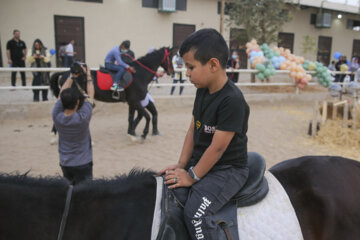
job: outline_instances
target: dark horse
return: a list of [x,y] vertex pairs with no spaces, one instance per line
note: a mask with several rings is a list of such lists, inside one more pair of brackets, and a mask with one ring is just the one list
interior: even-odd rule
[[[319,240],[360,239],[360,184],[360,162],[340,157],[320,156],[307,156],[281,162],[269,170],[279,181],[285,189],[294,207],[305,240]],[[154,172],[132,170],[128,176],[119,176],[112,180],[105,180],[101,179],[82,183],[74,187],[63,239],[70,240],[91,240],[108,239],[129,240],[150,239],[154,209],[156,182],[153,176]],[[55,239],[58,234],[69,186],[69,182],[61,178],[32,178],[25,176],[0,175],[0,239],[31,239],[42,240]]]
[[[132,74],[133,80],[129,86],[125,89],[126,101],[129,107],[128,125],[128,134],[135,136],[135,130],[141,118],[144,116],[146,120],[145,127],[141,136],[143,140],[145,139],[149,131],[150,116],[140,102],[140,101],[144,99],[148,91],[148,85],[152,80],[159,66],[161,66],[169,75],[174,71],[171,62],[171,50],[165,47],[154,51],[128,64],[135,68],[136,72]],[[101,90],[98,83],[97,75],[97,71],[91,71],[92,77],[94,82],[95,94],[95,99],[104,102],[119,102],[123,100],[113,98],[111,90]],[[59,93],[59,88],[66,80],[69,76],[70,72],[62,72],[60,73],[56,73],[51,76],[50,86],[55,96],[57,97]],[[157,112],[155,107],[151,102],[148,108],[153,116],[153,134],[155,135],[159,133],[157,127]],[[86,82],[79,83],[80,87],[86,91]],[[135,112],[139,115],[134,119]]]

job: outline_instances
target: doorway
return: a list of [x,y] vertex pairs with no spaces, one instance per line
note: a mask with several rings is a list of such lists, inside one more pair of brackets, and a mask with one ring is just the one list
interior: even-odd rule
[[331,51],[332,39],[331,37],[319,36],[318,43],[318,47],[317,60],[325,66],[328,66],[330,62]]
[[282,47],[291,51],[291,53],[294,53],[293,49],[294,45],[294,35],[295,34],[291,33],[280,32],[278,35],[278,47]]
[[352,54],[352,58],[356,56],[359,57],[360,57],[360,40],[356,39],[354,39],[353,42]]
[[74,56],[74,60],[84,62],[86,61],[85,54],[85,49],[84,26],[84,17],[78,17],[66,16],[54,15],[55,33],[56,58],[56,64],[58,67],[62,65],[61,64],[59,53],[59,48],[64,45],[68,44],[71,40],[75,40],[74,49],[76,53]]
[[240,68],[242,69],[246,69],[247,67],[248,57],[246,51],[246,44],[248,41],[248,37],[246,32],[245,29],[231,28],[230,31],[230,40],[229,45],[230,55],[232,50],[237,50],[238,52],[240,63]]
[[182,43],[186,38],[189,35],[194,32],[195,32],[195,25],[181,24],[175,24],[174,22],[173,27],[173,47],[176,48],[180,48],[180,47]]

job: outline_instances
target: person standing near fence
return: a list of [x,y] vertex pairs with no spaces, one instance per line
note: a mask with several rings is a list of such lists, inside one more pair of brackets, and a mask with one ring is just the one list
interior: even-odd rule
[[[177,54],[173,56],[172,61],[173,67],[174,69],[178,68],[183,69],[184,67],[184,62],[179,53],[178,51]],[[180,80],[180,84],[184,83],[185,80],[187,80],[186,72],[184,71],[180,71],[182,72],[175,72],[173,76],[173,83],[175,84],[179,82]],[[183,89],[185,87],[181,86],[180,85],[179,95],[182,95]],[[172,86],[170,94],[173,95],[175,88],[175,86]]]
[[[25,67],[25,59],[27,55],[27,50],[25,42],[20,39],[20,31],[16,29],[13,32],[13,39],[9,40],[7,43],[6,51],[8,60],[8,64],[12,67]],[[17,72],[15,71],[11,73],[11,82],[12,86],[16,87],[16,76]],[[22,82],[22,86],[26,86],[26,79],[25,72],[20,72]]]
[[[31,65],[31,67],[40,68],[45,68],[49,66],[50,60],[50,54],[40,39],[36,39],[34,42],[32,47],[27,56],[27,60]],[[49,84],[50,77],[49,76],[49,72],[33,72],[33,77],[32,86],[48,86]],[[37,103],[40,99],[39,94],[40,90],[36,89],[33,90],[34,95],[33,96],[33,101]],[[43,102],[48,100],[48,89],[43,89],[42,92],[42,98]]]
[[71,67],[74,61],[74,56],[76,53],[74,50],[74,46],[75,42],[76,41],[72,40],[68,43],[70,44],[67,44],[66,49],[66,53],[64,67]]
[[[232,71],[238,69],[240,69],[240,62],[238,52],[235,50],[233,50],[229,60],[228,59],[227,65],[226,67],[230,69]],[[228,78],[232,81],[236,83],[238,82],[238,78],[239,74],[240,73],[230,72],[228,73],[227,74]]]
[[[84,70],[80,71],[75,67],[71,70],[72,76],[67,79],[60,91],[60,98],[56,103],[52,112],[52,116],[55,126],[58,131],[59,135],[58,149],[60,158],[60,164],[64,177],[68,179],[72,184],[76,184],[84,180],[92,179],[93,159],[92,144],[89,126],[92,114],[93,105],[89,102],[92,102],[94,98],[94,87],[92,81],[90,70],[88,67],[80,67]],[[74,81],[77,81],[84,73],[87,78],[87,92],[89,99],[84,101],[83,105],[79,108],[80,100],[79,89],[71,87]]]

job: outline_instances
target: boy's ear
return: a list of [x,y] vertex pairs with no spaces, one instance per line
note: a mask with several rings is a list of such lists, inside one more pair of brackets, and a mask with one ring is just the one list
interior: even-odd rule
[[214,72],[218,71],[221,67],[221,65],[218,59],[216,58],[211,58],[209,61],[210,69],[213,73]]

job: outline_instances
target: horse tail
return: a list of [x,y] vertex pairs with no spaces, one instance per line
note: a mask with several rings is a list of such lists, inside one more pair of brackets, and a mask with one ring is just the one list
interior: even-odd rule
[[50,86],[51,90],[56,98],[58,98],[60,91],[60,87],[63,83],[64,82],[60,83],[59,80],[59,78],[64,79],[64,76],[68,77],[66,76],[70,73],[68,71],[66,72],[57,72],[51,75],[50,80]]

